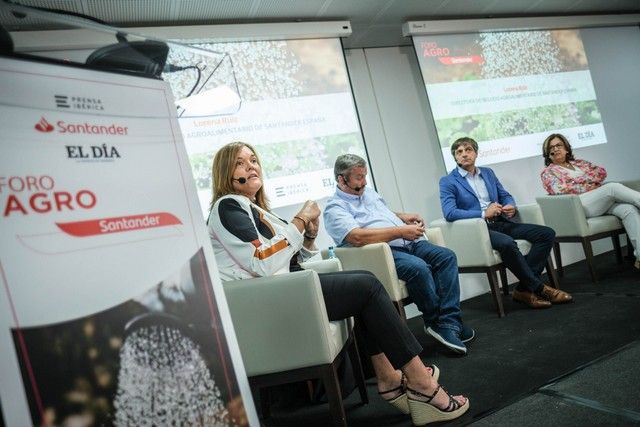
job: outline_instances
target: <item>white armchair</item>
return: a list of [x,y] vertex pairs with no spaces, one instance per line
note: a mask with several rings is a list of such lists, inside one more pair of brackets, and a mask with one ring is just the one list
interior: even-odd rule
[[640,192],[640,179],[635,179],[637,180],[628,180],[620,181],[620,183],[636,191]]
[[[491,247],[489,232],[485,221],[480,218],[466,219],[449,222],[442,218],[431,222],[430,226],[441,230],[446,246],[455,252],[458,260],[459,273],[486,273],[499,318],[505,316],[504,306],[500,292],[500,285],[496,273],[500,273],[503,291],[505,295],[509,294],[506,269],[498,252]],[[518,214],[522,222],[544,225],[543,217],[537,204],[518,205]],[[551,260],[547,259],[546,269],[552,286],[558,287],[558,281]],[[519,249],[525,256],[531,250],[531,243],[525,240],[516,240]]]
[[597,283],[597,277],[593,263],[592,241],[610,237],[613,243],[618,263],[622,263],[622,254],[618,235],[626,233],[619,219],[611,214],[587,219],[578,195],[548,195],[537,197],[536,199],[541,208],[546,223],[556,231],[556,237],[554,245],[554,251],[559,275],[563,276],[563,271],[560,247],[560,243],[568,242],[581,243],[584,251],[589,271],[593,282]]
[[[317,272],[309,269],[282,275],[227,282],[223,285],[243,361],[252,389],[259,390],[264,387],[291,382],[317,378],[323,381],[328,398],[330,411],[335,425],[346,426],[346,420],[336,368],[337,356],[345,346],[349,353],[363,403],[368,403],[362,368],[350,325],[348,320],[329,322]],[[266,399],[262,399],[262,414],[267,417]]]
[[335,258],[333,259],[324,259],[312,260],[300,263],[301,267],[306,270],[312,270],[318,273],[325,273],[341,271],[344,269],[339,259]]
[[[387,243],[376,243],[358,247],[343,247],[335,248],[335,255],[340,261],[344,270],[364,270],[372,272],[384,286],[402,319],[406,320],[406,316],[404,308],[405,305],[411,303],[406,287],[405,282],[398,278],[391,250]],[[444,246],[444,242],[440,230],[436,228],[428,228],[425,233],[430,242],[440,246]],[[322,253],[323,258],[327,258],[328,254],[328,250],[323,250]]]

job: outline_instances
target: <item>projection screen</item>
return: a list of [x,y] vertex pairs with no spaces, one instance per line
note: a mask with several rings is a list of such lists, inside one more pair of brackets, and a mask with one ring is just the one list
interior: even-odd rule
[[194,64],[201,69],[200,81],[194,85],[195,73],[189,70],[164,74],[163,78],[170,83],[177,100],[179,119],[203,210],[207,216],[211,195],[211,164],[216,151],[222,146],[233,141],[247,142],[255,147],[262,161],[265,186],[272,208],[284,217],[290,214],[286,208],[296,206],[309,199],[320,200],[334,193],[333,163],[339,154],[352,153],[367,158],[352,95],[341,44],[338,38],[316,39],[213,43],[193,45],[218,55],[215,61],[201,61],[187,52],[185,57],[170,57],[169,62],[175,64]]
[[479,144],[478,166],[540,155],[542,142],[548,134],[557,132],[566,135],[576,148],[605,143],[606,138],[580,30],[560,30],[496,32],[444,35],[414,36],[413,40],[432,112],[446,168],[450,171],[455,165],[449,147],[458,137],[467,136],[474,138]]

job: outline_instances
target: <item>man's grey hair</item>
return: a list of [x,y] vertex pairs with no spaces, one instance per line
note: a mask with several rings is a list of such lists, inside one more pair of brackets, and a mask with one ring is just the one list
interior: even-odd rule
[[348,178],[350,174],[352,169],[356,167],[366,167],[367,165],[365,159],[357,155],[353,154],[345,154],[341,155],[336,159],[334,167],[334,176],[337,183],[338,179],[338,176],[342,175],[344,177]]

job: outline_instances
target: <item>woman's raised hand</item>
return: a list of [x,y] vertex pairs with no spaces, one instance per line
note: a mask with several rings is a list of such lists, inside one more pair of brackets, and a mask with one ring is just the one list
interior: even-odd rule
[[310,221],[309,222],[305,227],[305,235],[312,236],[316,237],[319,229],[319,216],[315,219]]
[[308,233],[313,236],[316,235],[319,224],[320,209],[315,201],[309,200],[304,203],[304,204],[298,213],[292,218],[299,221],[296,226],[300,232],[304,232]]
[[319,207],[315,201],[309,200],[308,199],[302,207],[296,216],[302,217],[305,221],[305,226],[310,222],[315,220],[319,218],[321,212]]

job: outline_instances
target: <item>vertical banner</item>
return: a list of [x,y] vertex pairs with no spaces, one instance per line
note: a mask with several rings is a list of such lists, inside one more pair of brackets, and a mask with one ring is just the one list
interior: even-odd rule
[[0,58],[0,317],[0,404],[6,425],[213,425],[228,426],[259,425],[197,196],[168,84],[158,81],[60,66]]

